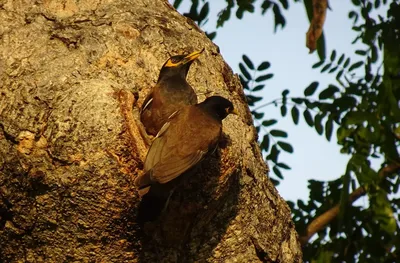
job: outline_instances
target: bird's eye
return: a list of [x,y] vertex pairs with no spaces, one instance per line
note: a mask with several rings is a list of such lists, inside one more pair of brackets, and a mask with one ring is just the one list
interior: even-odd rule
[[179,62],[181,59],[177,57],[174,57],[170,59],[171,62],[175,64]]

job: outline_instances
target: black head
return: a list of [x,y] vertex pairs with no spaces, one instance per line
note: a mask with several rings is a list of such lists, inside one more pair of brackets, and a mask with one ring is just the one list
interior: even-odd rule
[[201,51],[196,51],[192,53],[183,55],[178,55],[170,57],[163,65],[159,75],[159,80],[162,78],[166,77],[175,76],[180,76],[185,79],[189,70],[190,66],[194,60],[196,60],[201,54],[204,50],[203,48]]
[[230,114],[236,114],[237,116],[237,112],[234,108],[233,104],[228,100],[220,96],[213,96],[208,98],[203,102],[197,105],[206,110],[208,112],[213,116],[220,120],[222,120]]

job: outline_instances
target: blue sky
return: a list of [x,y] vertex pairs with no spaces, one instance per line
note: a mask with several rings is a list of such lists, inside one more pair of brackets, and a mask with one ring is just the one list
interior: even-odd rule
[[[268,102],[280,97],[284,89],[290,89],[290,96],[302,96],[305,88],[313,81],[318,81],[320,85],[318,90],[321,91],[326,88],[329,83],[335,83],[335,74],[322,74],[310,67],[319,60],[317,53],[310,54],[305,45],[305,36],[309,26],[309,22],[303,4],[290,2],[290,9],[283,12],[287,23],[283,30],[279,29],[274,34],[273,16],[271,10],[263,17],[259,9],[253,14],[246,13],[241,21],[234,16],[221,28],[217,29],[217,37],[213,40],[219,47],[223,57],[236,73],[240,72],[238,66],[244,53],[257,65],[263,61],[268,61],[272,64],[269,73],[274,73],[274,77],[267,82],[262,94],[264,98],[262,103]],[[281,118],[279,107],[271,105],[263,108],[266,119],[272,118],[280,120],[274,128],[287,131],[289,135],[287,141],[291,143],[294,148],[294,154],[281,153],[280,160],[292,167],[289,171],[283,170],[285,178],[277,188],[283,198],[289,200],[306,199],[308,195],[307,181],[311,179],[322,180],[336,179],[344,173],[349,156],[340,154],[340,148],[336,143],[336,131],[332,136],[331,142],[327,141],[324,136],[318,135],[315,130],[307,125],[301,116],[299,125],[294,125],[291,117]],[[356,36],[352,30],[352,21],[348,19],[348,13],[353,7],[350,1],[330,1],[332,11],[328,11],[324,29],[328,56],[333,48],[339,57],[343,52],[354,62],[362,59],[352,52],[363,47],[359,44],[350,45]],[[209,21],[202,29],[210,32],[215,31],[217,13],[224,7],[224,1],[211,1]],[[189,1],[184,1],[179,11],[188,11]]]

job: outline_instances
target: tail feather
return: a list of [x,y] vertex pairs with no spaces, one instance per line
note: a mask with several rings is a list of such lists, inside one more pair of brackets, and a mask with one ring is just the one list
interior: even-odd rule
[[[138,223],[142,225],[146,222],[153,221],[157,220],[158,218],[163,212],[167,208],[169,200],[173,192],[174,192],[175,186],[174,182],[169,182],[165,184],[158,184],[156,183],[144,188],[139,189],[139,194],[141,194],[141,201],[138,208]],[[143,191],[143,193],[140,192]]]
[[138,223],[142,225],[147,222],[155,221],[161,214],[165,206],[168,199],[161,197],[149,194],[147,194],[143,196],[138,208],[138,217],[137,219]]

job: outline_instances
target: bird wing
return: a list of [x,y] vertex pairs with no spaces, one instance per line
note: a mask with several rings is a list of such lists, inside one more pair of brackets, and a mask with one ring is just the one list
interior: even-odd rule
[[177,110],[170,115],[167,122],[163,125],[158,133],[155,138],[147,154],[146,159],[144,166],[144,171],[149,171],[160,161],[164,154],[166,154],[167,153],[163,152],[165,144],[167,143],[167,138],[163,137],[163,136],[170,126],[171,122],[172,119],[178,115],[179,111],[180,110]]
[[[174,179],[198,163],[210,149],[210,145],[213,145],[218,138],[220,131],[220,126],[214,123],[207,118],[202,117],[197,121],[193,123],[193,118],[194,108],[185,108],[181,111],[175,112],[169,117],[169,120],[160,130],[148,151],[144,165],[145,174],[137,178],[138,186],[142,188],[153,183],[157,183],[164,184]],[[199,131],[199,127],[206,126],[212,130],[198,134],[192,132]],[[188,109],[191,109],[192,113],[186,114]],[[198,138],[194,140],[193,136]]]
[[143,102],[140,110],[140,114],[145,111],[149,106],[150,108],[150,106],[153,101],[153,95],[154,89],[152,89],[148,94]]
[[[140,189],[143,189],[155,182],[162,184],[166,183],[174,179],[198,163],[208,151],[197,150],[196,152],[183,156],[170,154],[172,150],[167,146],[167,138],[162,136],[165,133],[161,133],[161,136],[156,138],[153,142],[145,160],[144,169],[145,173],[137,177],[134,184]],[[170,124],[165,124],[164,127],[166,131]],[[146,194],[148,190],[142,194]]]
[[206,151],[199,150],[194,153],[188,155],[182,158],[181,156],[174,156],[170,158],[166,159],[166,161],[158,163],[153,169],[151,175],[151,180],[163,184],[168,182],[174,179],[195,165],[203,158],[206,153]]

